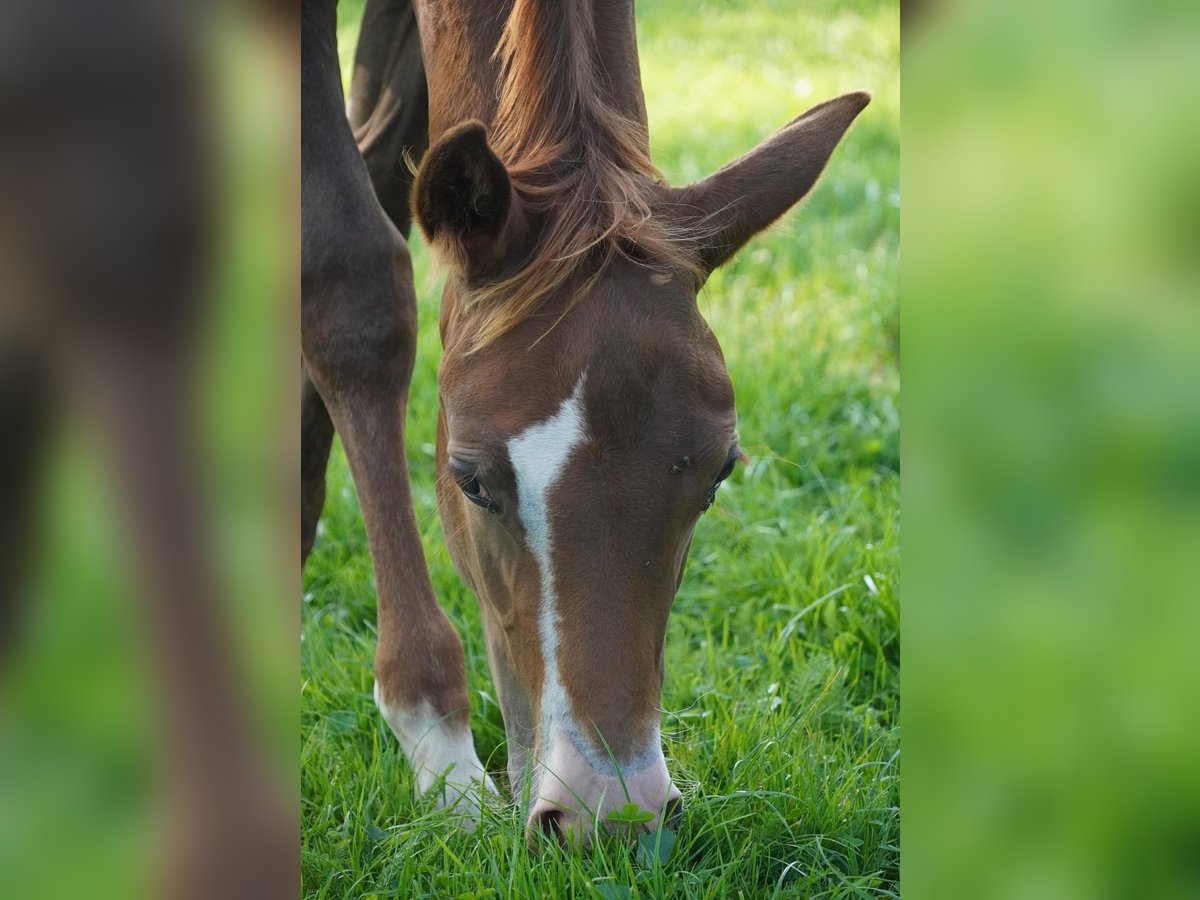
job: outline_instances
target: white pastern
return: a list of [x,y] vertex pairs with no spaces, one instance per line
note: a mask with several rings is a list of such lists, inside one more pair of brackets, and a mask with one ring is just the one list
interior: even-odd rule
[[444,788],[438,800],[439,807],[451,808],[466,818],[465,826],[472,830],[479,820],[481,788],[492,796],[498,795],[497,789],[478,758],[470,729],[464,723],[452,723],[439,716],[426,701],[414,710],[396,707],[382,701],[377,683],[374,691],[376,703],[383,717],[395,734],[416,775],[416,793],[423,796],[444,777]]
[[555,726],[574,730],[568,699],[561,681],[558,656],[560,617],[552,561],[552,542],[548,496],[551,489],[560,477],[573,450],[586,440],[587,433],[583,402],[586,371],[579,379],[571,395],[550,419],[529,427],[508,442],[509,457],[516,477],[518,498],[518,511],[530,549],[539,567],[541,595],[539,611],[539,629],[543,654],[544,682],[541,701],[543,743],[548,742]]

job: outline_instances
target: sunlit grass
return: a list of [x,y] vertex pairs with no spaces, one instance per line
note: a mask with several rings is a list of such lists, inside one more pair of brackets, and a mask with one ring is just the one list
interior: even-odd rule
[[[838,150],[824,179],[803,206],[710,280],[699,301],[723,347],[738,397],[739,430],[752,463],[733,477],[700,525],[669,627],[663,727],[668,765],[686,797],[685,817],[665,866],[617,841],[581,855],[528,855],[515,809],[490,813],[476,834],[457,833],[429,804],[412,799],[412,774],[371,701],[374,607],[373,575],[351,482],[341,453],[331,462],[326,513],[305,580],[302,717],[303,871],[306,896],[705,896],[886,896],[898,894],[899,474],[898,368],[899,150],[898,9],[882,3],[715,2],[686,4],[640,2],[639,37],[655,161],[673,184],[698,178],[742,153],[809,106],[847,90],[868,89],[875,98]],[[409,450],[417,512],[436,591],[464,638],[478,747],[493,770],[503,770],[504,732],[488,669],[477,605],[452,568],[442,539],[433,496],[439,274],[420,245],[414,251],[422,333],[409,417]],[[343,2],[340,44],[348,68],[360,4]]]

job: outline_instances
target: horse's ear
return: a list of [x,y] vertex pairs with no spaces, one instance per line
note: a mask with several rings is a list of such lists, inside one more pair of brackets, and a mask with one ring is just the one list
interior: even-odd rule
[[513,214],[514,201],[513,192],[506,168],[488,145],[486,128],[479,121],[466,121],[446,132],[428,151],[417,173],[413,193],[414,217],[425,237],[449,264],[460,268],[469,276],[485,273],[501,255],[501,245]]
[[700,232],[705,235],[700,248],[701,263],[708,273],[725,262],[755,234],[768,226],[807,194],[819,177],[838,142],[854,119],[869,102],[870,94],[859,92],[841,96],[810,109],[752,151],[703,180],[685,188],[670,191],[670,201],[680,214],[689,218],[700,216]]

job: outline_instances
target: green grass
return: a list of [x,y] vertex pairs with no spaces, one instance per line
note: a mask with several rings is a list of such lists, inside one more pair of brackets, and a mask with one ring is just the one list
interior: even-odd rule
[[[738,155],[808,106],[841,92],[865,87],[876,96],[834,156],[827,175],[803,206],[713,277],[698,301],[724,348],[737,393],[740,435],[753,462],[733,476],[697,529],[688,570],[669,625],[663,727],[668,766],[685,795],[685,815],[668,858],[612,840],[586,853],[529,855],[515,807],[488,814],[476,834],[458,833],[428,802],[412,799],[412,774],[371,700],[374,617],[373,575],[353,487],[340,450],[331,461],[326,513],[305,578],[302,662],[303,880],[306,897],[897,896],[899,864],[899,445],[898,394],[899,145],[898,10],[895,4],[823,0],[798,6],[789,0],[684,4],[639,3],[639,38],[655,160],[673,184],[693,180]],[[477,605],[454,571],[443,543],[433,495],[439,275],[419,245],[414,251],[422,333],[409,417],[409,452],[416,506],[435,589],[464,639],[478,750],[494,771],[504,770],[504,732],[488,669]],[[343,1],[341,43],[347,68],[361,5]]]

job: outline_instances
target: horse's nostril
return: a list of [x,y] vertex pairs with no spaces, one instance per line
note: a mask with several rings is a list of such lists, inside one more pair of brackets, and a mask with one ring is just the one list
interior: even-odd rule
[[551,808],[536,813],[529,825],[530,839],[536,842],[538,834],[554,841],[562,845],[565,840],[563,829],[563,814],[562,810]]
[[677,829],[682,822],[683,808],[682,798],[676,797],[667,801],[664,810],[663,817],[663,821],[666,827],[672,829]]

